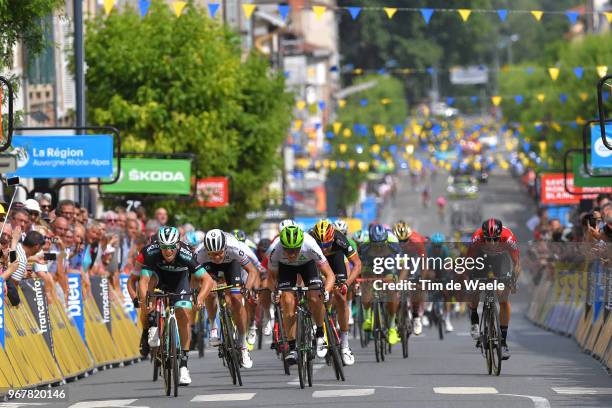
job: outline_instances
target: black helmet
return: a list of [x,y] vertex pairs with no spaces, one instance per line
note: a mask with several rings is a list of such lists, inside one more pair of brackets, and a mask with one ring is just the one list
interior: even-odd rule
[[502,224],[501,220],[493,218],[489,218],[483,222],[482,227],[483,234],[484,238],[489,239],[498,239],[501,237],[502,229]]

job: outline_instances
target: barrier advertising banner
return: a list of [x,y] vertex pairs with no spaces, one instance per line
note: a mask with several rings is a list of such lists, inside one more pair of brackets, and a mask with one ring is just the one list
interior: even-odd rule
[[51,353],[55,355],[50,323],[49,316],[49,310],[45,291],[44,282],[40,279],[26,279],[19,282],[20,287],[24,295],[25,299],[33,314],[38,324],[39,330],[43,335]]
[[2,278],[0,276],[0,344],[4,349],[5,343],[4,322],[4,282]]
[[137,312],[134,307],[132,300],[129,295],[128,286],[129,274],[123,274],[123,272],[120,276],[120,285],[123,297],[123,306],[124,310],[128,313],[134,323],[137,317]]
[[227,177],[208,177],[210,178],[200,179],[197,182],[197,198],[199,206],[208,207],[219,207],[228,205],[229,201],[229,185]]
[[14,152],[17,156],[17,164],[18,168],[14,175],[19,177],[44,179],[51,178],[94,177],[113,177],[113,135],[103,135],[48,136],[14,135],[12,142]]
[[86,343],[85,329],[84,324],[84,309],[82,293],[82,286],[81,275],[78,273],[68,273],[68,284],[69,288],[68,293],[68,314],[70,318],[72,318],[84,342]]
[[101,314],[103,322],[106,324],[108,330],[112,335],[111,314],[111,309],[109,291],[109,281],[107,277],[91,276],[90,279],[92,289],[92,293],[95,301]]

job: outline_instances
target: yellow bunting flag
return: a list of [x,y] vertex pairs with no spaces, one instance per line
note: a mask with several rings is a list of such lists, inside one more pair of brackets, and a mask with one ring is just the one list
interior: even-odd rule
[[114,6],[115,0],[104,0],[104,8],[106,15],[110,14],[111,11]]
[[328,168],[329,166],[329,161],[330,160],[327,159],[323,160],[323,166],[324,168]]
[[353,71],[354,74],[357,75],[361,75],[363,72],[364,71],[360,68],[355,68]]
[[608,67],[604,65],[600,65],[596,67],[597,71],[598,74],[600,78],[605,76],[607,74],[608,68]]
[[381,101],[381,104],[386,105],[391,103],[391,99],[387,98],[383,98]]
[[539,102],[543,103],[545,99],[545,94],[541,93],[539,94],[537,94],[536,97]]
[[302,120],[295,120],[294,124],[295,128],[296,131],[300,129],[301,129],[302,125]]
[[499,106],[502,100],[502,97],[500,96],[493,96],[492,95],[491,100],[494,106]]
[[183,1],[174,1],[172,4],[173,7],[176,15],[178,17],[180,16],[183,10],[187,4],[187,2]]
[[339,108],[344,108],[346,104],[346,100],[344,99],[340,99],[339,101],[338,99],[338,104]]
[[347,128],[346,127],[343,131],[343,135],[345,138],[349,138],[352,136],[352,132],[351,129]]
[[555,131],[559,132],[563,129],[562,128],[557,122],[553,122],[552,121],[551,126]]
[[389,19],[391,19],[397,11],[397,8],[394,8],[384,7],[384,11],[385,11]]
[[539,10],[532,10],[531,13],[536,20],[539,21],[541,20],[543,13],[543,11]]
[[321,161],[320,160],[316,160],[318,161],[315,161],[314,165],[315,169],[320,169],[321,165]]
[[256,5],[254,4],[244,4],[242,5],[243,11],[247,19],[250,19],[256,8]]
[[548,71],[550,76],[553,81],[556,81],[559,75],[560,71],[560,69],[555,67],[552,67],[548,69]]
[[540,141],[542,142],[539,142],[540,151],[544,154],[547,150],[547,143],[544,141]]
[[581,92],[579,95],[579,96],[582,101],[586,101],[588,99],[589,95],[589,94],[585,92]]
[[575,121],[577,125],[583,125],[587,122],[580,116],[578,116]]
[[332,126],[333,128],[333,132],[334,134],[338,134],[342,126],[343,125],[339,122],[334,122]]
[[420,135],[420,134],[422,130],[422,126],[416,124],[414,125],[413,126],[413,131],[415,135]]
[[371,146],[371,149],[372,153],[377,154],[381,153],[380,152],[380,145],[376,144],[375,144]]
[[369,167],[369,164],[366,162],[359,162],[358,165],[359,170],[363,172],[368,171]]
[[472,11],[468,9],[459,9],[458,12],[460,15],[463,21],[466,22],[469,18],[470,16]]
[[326,7],[324,6],[312,6],[312,9],[315,14],[317,20],[321,20],[320,19],[325,12],[326,11]]
[[606,12],[602,13],[604,14],[608,22],[608,23],[612,24],[612,12]]
[[331,161],[330,164],[330,166],[329,166],[331,170],[335,170],[337,167],[337,162],[335,161]]
[[355,160],[351,159],[348,163],[349,163],[349,168],[352,169],[354,168],[355,164]]
[[306,102],[302,100],[300,100],[296,102],[296,106],[298,110],[301,110],[305,108],[306,104]]
[[347,150],[347,145],[343,143],[339,145],[339,152],[341,153],[345,153]]

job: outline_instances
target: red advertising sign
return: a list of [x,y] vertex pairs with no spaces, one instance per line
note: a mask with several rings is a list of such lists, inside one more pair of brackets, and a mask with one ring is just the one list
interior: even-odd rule
[[219,207],[228,205],[229,201],[229,183],[227,177],[210,177],[197,180],[197,198],[199,206],[208,207]]
[[567,173],[567,186],[569,190],[575,193],[591,193],[593,194],[575,195],[570,194],[565,190],[564,173],[546,173],[541,175],[541,196],[540,200],[542,204],[551,204],[555,205],[570,204],[578,204],[581,199],[594,199],[598,193],[612,193],[612,187],[574,187],[573,178],[573,174]]

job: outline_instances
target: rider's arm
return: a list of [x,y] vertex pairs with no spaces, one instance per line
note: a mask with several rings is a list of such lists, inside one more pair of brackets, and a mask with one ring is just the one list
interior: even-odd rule
[[204,305],[204,299],[209,295],[210,291],[214,285],[214,281],[210,275],[205,270],[203,266],[199,267],[194,274],[195,277],[199,279],[200,283],[200,288],[196,302],[197,302],[197,307],[200,308]]
[[141,271],[141,276],[139,282],[139,297],[141,300],[141,308],[143,311],[143,313],[146,312],[146,300],[147,294],[150,278],[152,276],[153,272],[145,267],[143,267]]
[[335,275],[332,270],[328,262],[325,260],[324,262],[318,263],[318,268],[322,273],[324,277],[325,281],[325,292],[331,293],[334,287],[335,281]]
[[343,234],[336,230],[335,235],[335,240],[337,245],[341,248],[343,253],[349,261],[353,264],[346,282],[347,285],[349,285],[360,275],[361,271],[361,261],[357,252],[357,248],[353,246],[349,240]]
[[353,266],[350,270],[349,278],[348,276],[346,283],[349,286],[361,275],[361,271],[362,265],[360,258],[357,252],[356,252],[347,259],[352,263]]
[[252,289],[254,286],[256,280],[259,275],[259,272],[252,262],[250,262],[242,267],[248,272],[248,276],[247,281],[245,284],[245,288],[248,289]]

